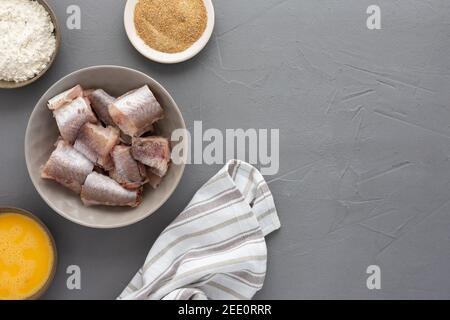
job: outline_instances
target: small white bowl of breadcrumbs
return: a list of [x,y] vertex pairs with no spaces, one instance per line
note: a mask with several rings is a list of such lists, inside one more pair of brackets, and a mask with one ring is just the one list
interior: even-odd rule
[[125,8],[124,17],[124,22],[127,35],[133,46],[143,55],[149,59],[161,63],[170,64],[179,63],[190,59],[199,53],[206,45],[210,39],[214,28],[215,20],[214,8],[211,0],[128,0]]

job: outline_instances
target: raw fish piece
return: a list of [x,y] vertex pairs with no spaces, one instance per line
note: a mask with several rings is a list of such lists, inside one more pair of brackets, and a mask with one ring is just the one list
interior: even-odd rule
[[70,143],[73,143],[77,137],[79,131],[84,124],[89,122],[92,123],[96,123],[97,120],[90,106],[89,102],[86,98],[79,97],[68,104],[53,111],[60,133],[64,140]]
[[83,91],[82,86],[78,85],[54,97],[48,101],[48,108],[51,110],[55,110],[69,103],[77,98],[82,97],[83,97]]
[[158,188],[162,181],[163,177],[158,176],[158,175],[153,172],[153,168],[147,167],[146,168],[147,179],[152,188],[154,189]]
[[[121,142],[126,145],[131,146],[133,137],[127,135],[121,131],[120,138]],[[150,134],[154,132],[155,128],[153,125],[152,125],[150,129],[147,133]]]
[[84,204],[88,206],[96,205],[119,206],[126,206],[137,207],[141,202],[142,189],[134,190],[128,190],[122,187],[119,183],[108,177],[95,172],[92,172],[87,178],[82,188],[81,194],[81,198]]
[[109,112],[111,117],[115,123],[126,135],[134,137],[139,137],[152,129],[152,125],[157,121],[164,118],[164,112],[160,105],[151,91],[148,86],[144,86],[136,90],[130,92],[117,99],[113,104],[109,106]]
[[170,145],[168,139],[162,137],[154,136],[142,138],[137,138],[133,139],[132,148],[131,152],[133,157],[140,162],[152,168],[152,172],[160,177],[164,177],[167,172],[171,156],[170,153]]
[[86,123],[80,130],[74,145],[74,148],[87,157],[90,161],[107,170],[112,169],[113,165],[110,153],[119,142],[119,129],[111,127],[104,128],[103,126],[90,123]]
[[50,179],[55,181],[79,194],[81,191],[81,187],[87,177],[94,169],[94,164],[83,155],[77,151],[69,144],[63,140],[59,140],[55,151],[54,151],[45,165],[42,169],[41,173],[41,177],[45,179]]
[[88,97],[91,103],[91,105],[98,117],[105,125],[112,126],[116,126],[109,113],[109,109],[108,108],[116,99],[101,89],[98,89],[90,93]]
[[134,159],[131,154],[131,147],[128,146],[118,145],[113,150],[111,154],[113,161],[114,165],[114,169],[110,171],[110,176],[124,187],[128,189],[135,189],[141,186],[147,182],[145,166]]

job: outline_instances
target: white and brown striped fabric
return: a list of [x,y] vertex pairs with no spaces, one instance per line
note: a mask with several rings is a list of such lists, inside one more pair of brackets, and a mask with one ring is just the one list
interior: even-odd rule
[[250,299],[262,288],[266,273],[267,252],[265,237],[280,226],[272,195],[263,177],[257,169],[245,162],[233,160],[199,190],[185,210],[163,232],[153,246],[143,266],[120,296],[119,299],[162,299],[169,300],[208,299]]

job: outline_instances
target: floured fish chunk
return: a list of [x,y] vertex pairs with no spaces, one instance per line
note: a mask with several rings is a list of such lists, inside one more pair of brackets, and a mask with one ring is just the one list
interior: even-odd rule
[[83,155],[77,151],[69,144],[63,140],[59,140],[55,151],[51,155],[48,161],[42,169],[41,173],[41,177],[45,179],[50,179],[55,181],[79,194],[81,191],[81,187],[89,174],[93,171],[95,165]]
[[89,122],[92,123],[96,123],[97,120],[90,106],[89,101],[84,98],[80,97],[67,104],[53,111],[54,116],[56,120],[60,133],[63,139],[72,144],[76,139],[80,129],[85,124]]
[[90,123],[86,123],[80,130],[74,145],[75,149],[83,154],[91,161],[104,169],[109,170],[113,167],[112,161],[110,153],[119,142],[119,131],[117,128],[109,127],[105,128],[100,125]]
[[76,86],[56,96],[48,101],[48,108],[51,110],[55,110],[69,103],[77,98],[82,97],[83,97],[83,88],[79,85]]
[[84,204],[88,206],[96,205],[119,206],[124,206],[137,207],[141,202],[142,189],[134,190],[129,190],[122,187],[119,183],[108,177],[95,172],[92,172],[87,178],[82,188],[81,194],[81,198]]
[[111,126],[116,126],[109,113],[109,109],[108,108],[116,99],[101,89],[98,89],[91,92],[88,97],[91,103],[92,108],[97,115],[100,120],[106,125]]
[[126,135],[134,137],[139,137],[152,129],[153,123],[164,118],[164,112],[162,108],[151,91],[148,86],[144,86],[136,90],[130,92],[117,99],[113,104],[109,106],[109,112],[111,117],[115,123]]
[[131,147],[119,145],[121,146],[115,146],[111,154],[114,166],[114,169],[110,171],[110,176],[120,184],[128,189],[135,189],[141,186],[147,182],[145,166],[134,159],[131,154]]
[[163,177],[166,175],[171,157],[170,152],[170,144],[168,139],[162,137],[152,136],[151,137],[139,138],[133,139],[132,148],[131,152],[133,157],[140,162],[152,168],[152,172],[158,176]]

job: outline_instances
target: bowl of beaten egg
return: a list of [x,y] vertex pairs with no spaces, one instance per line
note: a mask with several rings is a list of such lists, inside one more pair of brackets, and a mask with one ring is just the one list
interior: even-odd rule
[[39,219],[28,212],[17,208],[0,208],[0,300],[32,300],[37,299],[45,293],[53,279],[57,262],[57,257],[55,244],[52,236],[47,228]]
[[[42,97],[35,107],[29,120],[25,140],[25,152],[27,168],[32,181],[36,189],[44,201],[56,212],[71,221],[84,226],[96,228],[116,228],[131,225],[149,216],[161,207],[174,192],[180,181],[184,171],[186,161],[172,161],[160,185],[154,189],[147,184],[141,190],[139,206],[135,207],[96,205],[86,205],[80,198],[80,192],[75,192],[61,185],[66,181],[55,182],[43,178],[44,169],[50,158],[55,152],[55,143],[60,140],[61,131],[48,105],[49,100],[63,92],[78,85],[86,89],[102,89],[117,98],[133,89],[144,86],[150,90],[164,111],[164,118],[157,123],[158,135],[168,139],[172,150],[176,147],[187,151],[188,145],[185,122],[177,105],[169,93],[157,82],[145,74],[132,69],[116,66],[96,66],[79,70],[65,77],[52,86]],[[89,176],[112,180],[106,177],[106,173],[100,174],[95,170]],[[182,134],[179,140],[171,141],[171,135],[176,130]],[[89,178],[79,182],[82,186],[87,186]],[[98,186],[102,188],[103,184],[99,182]]]

